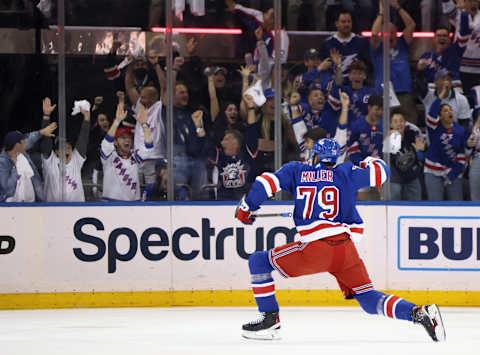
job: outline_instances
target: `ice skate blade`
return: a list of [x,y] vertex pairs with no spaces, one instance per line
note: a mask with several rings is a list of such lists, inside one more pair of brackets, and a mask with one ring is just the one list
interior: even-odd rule
[[428,308],[428,312],[431,318],[432,317],[437,323],[437,325],[434,330],[438,342],[442,342],[446,340],[446,335],[444,326],[440,311],[437,305],[433,304]]
[[242,330],[242,337],[247,338],[245,339],[264,340],[280,340],[281,338],[280,328],[276,328],[278,329],[268,329],[257,331],[250,331]]

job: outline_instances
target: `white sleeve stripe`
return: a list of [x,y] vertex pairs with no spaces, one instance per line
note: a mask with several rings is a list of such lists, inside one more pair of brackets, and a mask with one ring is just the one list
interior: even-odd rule
[[107,155],[107,154],[104,153],[103,149],[101,149],[100,152],[101,158],[105,159],[104,160],[108,159],[108,158],[111,154],[111,153]]
[[272,179],[275,186],[275,191],[272,191],[272,193],[275,193],[281,190],[280,183],[280,182],[275,174],[266,172],[268,173],[266,173],[261,174]]
[[262,184],[268,197],[271,197],[272,195],[272,193],[270,185],[266,180],[266,179],[261,176],[258,176],[255,180]]
[[373,160],[368,163],[368,164],[370,171],[370,186],[379,186],[383,184],[387,179],[387,175],[384,167],[383,164],[378,161]]
[[370,180],[370,186],[376,186],[376,184],[375,169],[373,165],[374,164],[369,164]]

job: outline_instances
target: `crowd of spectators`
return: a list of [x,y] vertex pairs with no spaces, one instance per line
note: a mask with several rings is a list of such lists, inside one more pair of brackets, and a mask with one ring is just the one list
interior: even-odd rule
[[[251,51],[242,54],[242,62],[211,63],[197,55],[201,37],[190,35],[185,39],[186,53],[175,51],[173,61],[173,132],[168,132],[167,123],[165,58],[154,51],[145,51],[137,47],[127,56],[116,54],[123,43],[115,41],[101,69],[110,90],[88,99],[76,102],[77,111],[66,121],[69,129],[65,144],[65,190],[61,191],[60,147],[56,119],[56,105],[46,96],[43,101],[39,131],[24,134],[18,131],[9,131],[3,139],[4,148],[0,156],[0,202],[150,201],[167,199],[167,135],[172,133],[175,200],[239,200],[258,174],[274,170],[275,124],[281,124],[283,162],[298,160],[309,163],[312,142],[322,137],[335,138],[342,147],[341,161],[361,162],[368,155],[389,158],[392,174],[390,189],[390,200],[480,200],[480,138],[480,46],[477,42],[480,31],[479,0],[420,1],[422,14],[428,8],[430,12],[423,27],[434,30],[433,46],[413,63],[410,49],[414,31],[419,28],[408,1],[389,0],[392,23],[388,23],[390,46],[390,102],[384,102],[383,57],[382,31],[384,18],[382,0],[288,1],[288,22],[275,38],[273,9],[253,1],[249,7],[231,0],[224,0],[224,9],[249,30],[244,39]],[[289,37],[286,29],[299,28],[299,11],[307,5],[314,9],[316,30],[327,29],[326,9],[335,9],[335,32],[321,43],[313,42],[305,53],[302,68],[289,62]],[[280,40],[281,92],[274,91],[274,40]],[[373,188],[360,191],[358,198],[364,200],[386,199],[385,191]],[[365,14],[355,26],[371,30],[372,35],[367,39],[354,31],[352,10]],[[383,132],[383,106],[390,107],[390,132]],[[275,98],[279,94],[282,106],[281,117],[275,121]]]

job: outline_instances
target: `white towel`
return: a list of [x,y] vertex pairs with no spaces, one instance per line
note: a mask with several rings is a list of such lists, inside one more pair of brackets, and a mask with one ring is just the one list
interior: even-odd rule
[[396,131],[394,131],[387,137],[385,139],[383,143],[383,153],[388,153],[395,154],[399,152],[397,151],[400,151],[402,143],[402,137],[400,133]]
[[35,194],[33,186],[31,179],[35,173],[26,158],[23,154],[19,154],[17,158],[16,166],[17,174],[17,183],[15,192],[14,196],[7,198],[5,202],[35,202]]
[[262,85],[262,80],[258,80],[255,84],[255,85],[249,88],[245,91],[245,94],[251,95],[255,103],[258,107],[261,107],[266,101],[266,99],[263,92]]
[[81,112],[80,109],[82,109],[86,111],[90,111],[91,105],[87,100],[81,100],[77,101],[74,101],[74,106],[72,110],[72,114],[71,115],[73,116]]

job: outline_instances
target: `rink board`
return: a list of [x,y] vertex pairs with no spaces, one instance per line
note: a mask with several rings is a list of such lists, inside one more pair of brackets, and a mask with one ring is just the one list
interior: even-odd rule
[[[262,250],[294,240],[296,236],[291,218],[259,218],[253,226],[245,226],[233,219],[235,204],[199,204],[71,205],[58,205],[1,207],[0,264],[0,309],[18,308],[157,306],[250,306],[254,304],[249,288],[248,256],[256,250]],[[434,302],[453,306],[480,306],[480,233],[479,206],[457,205],[440,206],[430,205],[393,205],[370,204],[358,206],[366,225],[365,236],[358,247],[376,289],[395,292],[418,303]],[[327,274],[309,276],[286,280],[274,271],[278,300],[285,305],[357,305],[344,300],[333,277]],[[292,211],[293,205],[273,203],[261,208],[262,213]]]

